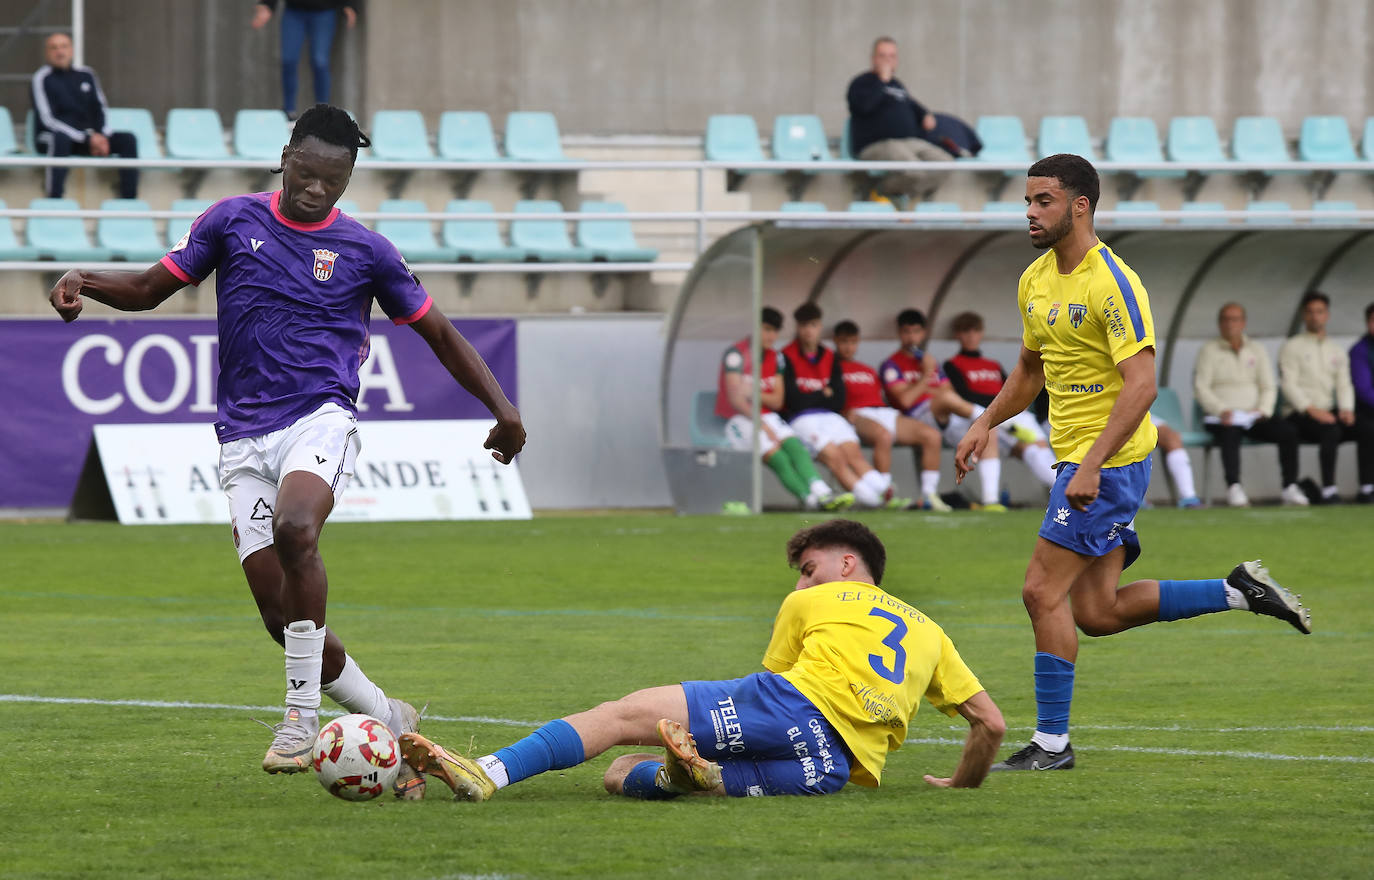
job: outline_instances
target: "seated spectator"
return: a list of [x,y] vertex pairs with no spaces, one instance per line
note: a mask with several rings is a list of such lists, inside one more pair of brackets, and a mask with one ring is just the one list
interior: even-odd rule
[[[53,33],[45,42],[46,64],[35,72],[31,81],[31,96],[35,117],[36,149],[51,158],[63,158],[71,155],[103,157],[139,158],[136,137],[130,132],[110,130],[107,115],[108,105],[95,73],[91,68],[73,66],[73,44],[69,33]],[[62,198],[69,168],[49,166],[45,174],[45,192],[49,198]],[[137,197],[139,173],[135,167],[118,170],[120,198],[132,199]]]
[[1374,503],[1374,302],[1365,309],[1366,333],[1350,350],[1349,356],[1351,376],[1356,398],[1355,407],[1355,422],[1360,489],[1357,499],[1360,503]]
[[[961,398],[939,370],[933,357],[922,349],[927,334],[926,319],[918,309],[907,309],[898,314],[897,321],[900,348],[880,365],[879,372],[889,404],[901,412],[940,430],[946,443],[954,448],[983,408]],[[993,434],[977,466],[980,482],[982,509],[1005,512],[1006,507],[1000,503],[1000,461],[996,434]]]
[[863,456],[855,429],[841,414],[845,408],[846,392],[841,365],[836,353],[821,343],[821,309],[808,301],[795,310],[796,339],[782,350],[786,361],[782,364],[784,393],[783,412],[807,449],[828,467],[843,486],[864,506],[874,508],[885,505],[891,486],[890,478],[871,467]]
[[1223,305],[1218,314],[1219,337],[1203,346],[1195,359],[1193,382],[1194,396],[1203,413],[1204,426],[1219,446],[1227,491],[1227,504],[1233,507],[1248,507],[1249,499],[1240,482],[1240,448],[1243,437],[1277,443],[1282,485],[1281,500],[1286,505],[1306,506],[1309,501],[1298,485],[1298,433],[1291,421],[1272,418],[1277,398],[1277,388],[1270,360],[1265,349],[1245,336],[1246,314],[1242,306],[1234,302]]
[[794,431],[777,413],[783,402],[783,388],[779,376],[780,355],[773,348],[783,322],[781,312],[766,306],[761,314],[760,424],[765,438],[762,444],[755,444],[753,433],[753,381],[751,336],[747,336],[726,349],[721,362],[715,413],[726,420],[725,435],[732,448],[741,451],[760,451],[763,461],[777,476],[787,490],[801,501],[806,509],[842,510],[853,504],[853,497],[848,495],[836,496],[815,470],[811,457],[798,440]]
[[[955,392],[964,400],[985,407],[993,400],[1008,376],[1000,363],[983,355],[980,348],[984,333],[984,322],[979,314],[964,311],[952,320],[952,330],[961,347],[960,352],[943,363],[943,371]],[[1023,461],[1034,477],[1047,486],[1053,486],[1056,476],[1056,459],[1033,414],[1027,411],[1004,422],[999,428],[1001,439],[1013,456]]]
[[[897,62],[897,43],[890,37],[883,36],[873,43],[872,69],[855,77],[848,86],[847,97],[852,155],[862,161],[947,161],[953,158],[949,153],[922,137],[922,133],[934,131],[937,123],[935,116],[911,96],[902,82],[895,77]],[[928,172],[902,171],[885,175],[878,184],[878,193],[885,197],[906,196],[914,198],[927,198],[949,174],[943,171]]]
[[[860,341],[859,327],[847,319],[836,324],[833,334],[836,351],[840,358],[846,390],[845,416],[854,426],[861,439],[872,447],[874,468],[890,478],[892,450],[894,444],[917,448],[920,455],[920,479],[923,509],[947,512],[952,509],[938,494],[941,436],[935,428],[900,413],[884,403],[878,372],[855,359]],[[893,498],[887,506],[903,510],[910,505],[911,499]]]
[[1318,443],[1322,486],[1318,501],[1332,504],[1338,500],[1335,476],[1338,446],[1344,440],[1354,439],[1354,394],[1347,352],[1327,338],[1326,327],[1329,316],[1329,297],[1318,291],[1310,291],[1303,297],[1301,305],[1305,331],[1287,339],[1279,350],[1280,387],[1283,393],[1283,413],[1296,428],[1301,441]]

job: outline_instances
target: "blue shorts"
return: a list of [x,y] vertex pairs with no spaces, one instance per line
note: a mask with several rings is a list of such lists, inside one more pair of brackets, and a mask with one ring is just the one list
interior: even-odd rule
[[1124,546],[1126,555],[1123,568],[1130,566],[1140,555],[1140,543],[1134,528],[1134,519],[1143,502],[1151,478],[1151,458],[1147,457],[1141,461],[1120,467],[1102,469],[1100,473],[1099,494],[1086,511],[1074,510],[1066,500],[1065,489],[1079,466],[1073,463],[1062,463],[1051,491],[1047,512],[1038,534],[1049,541],[1086,556],[1102,557],[1118,546]]
[[726,793],[731,796],[804,795],[833,793],[843,787],[849,779],[850,761],[840,737],[818,709],[781,675],[764,671],[735,680],[682,682],[688,703],[689,727],[701,755],[720,764]]

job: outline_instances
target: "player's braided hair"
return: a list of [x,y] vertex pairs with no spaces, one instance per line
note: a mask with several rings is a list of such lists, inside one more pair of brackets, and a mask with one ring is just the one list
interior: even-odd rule
[[799,568],[802,554],[811,549],[842,548],[852,550],[859,555],[876,585],[880,585],[885,568],[886,552],[881,540],[869,529],[860,522],[844,519],[834,519],[799,531],[788,541],[787,548],[789,566]]
[[1030,167],[1027,174],[1027,178],[1042,177],[1053,178],[1059,181],[1060,185],[1074,197],[1087,197],[1090,205],[1090,214],[1095,212],[1100,193],[1100,180],[1096,170],[1090,161],[1081,156],[1074,154],[1061,153],[1042,158]]
[[357,123],[344,109],[323,103],[318,103],[300,115],[291,134],[289,145],[296,148],[306,137],[314,137],[326,143],[344,148],[349,152],[355,162],[359,148],[371,146],[371,141],[360,129]]

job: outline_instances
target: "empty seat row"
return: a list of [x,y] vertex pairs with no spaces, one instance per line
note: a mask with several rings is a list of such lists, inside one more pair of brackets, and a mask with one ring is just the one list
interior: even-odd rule
[[[1286,201],[1255,201],[1246,204],[1246,222],[1263,223],[1291,223],[1295,220],[1287,214],[1294,209]],[[1025,216],[1026,204],[1014,201],[988,201],[979,212],[981,219],[995,219],[1002,221],[1010,214]],[[917,203],[912,212],[918,215],[964,213],[964,208],[957,202],[930,201]],[[849,203],[844,210],[854,213],[896,213],[896,208],[888,201],[858,201]],[[1350,201],[1316,200],[1310,210],[1332,215],[1359,210],[1357,205]],[[1157,202],[1124,200],[1105,210],[1130,213],[1157,212],[1162,210]],[[780,206],[782,213],[827,212],[832,210],[822,202],[808,201],[789,201]],[[1226,207],[1220,202],[1184,202],[1180,209],[1185,212],[1196,213],[1226,211]],[[1221,218],[1200,217],[1194,219],[1186,218],[1181,221],[1184,225],[1207,225],[1227,222]],[[1344,224],[1352,222],[1348,217],[1315,218],[1312,222],[1320,224]],[[1134,221],[1141,224],[1162,224],[1160,217]]]
[[[0,217],[0,261],[47,259],[66,261],[90,261],[123,260],[140,262],[157,260],[176,244],[189,228],[194,218],[168,218],[164,235],[159,235],[153,217],[102,217],[97,220],[94,244],[87,233],[85,221],[79,217],[29,217],[25,225],[26,245],[19,245],[9,219]],[[151,210],[145,201],[134,199],[109,199],[101,203],[100,210],[112,212],[146,212]],[[75,211],[82,208],[74,199],[33,199],[28,206],[30,210]],[[212,204],[210,200],[184,199],[174,201],[170,208],[175,211],[200,212]],[[7,206],[0,200],[0,211]]]

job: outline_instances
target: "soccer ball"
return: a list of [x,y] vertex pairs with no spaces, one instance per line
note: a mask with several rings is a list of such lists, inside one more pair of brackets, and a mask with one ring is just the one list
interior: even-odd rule
[[337,797],[352,801],[371,800],[391,787],[396,779],[402,759],[397,739],[384,722],[364,714],[349,714],[331,721],[321,729],[312,752],[312,762],[321,786]]

